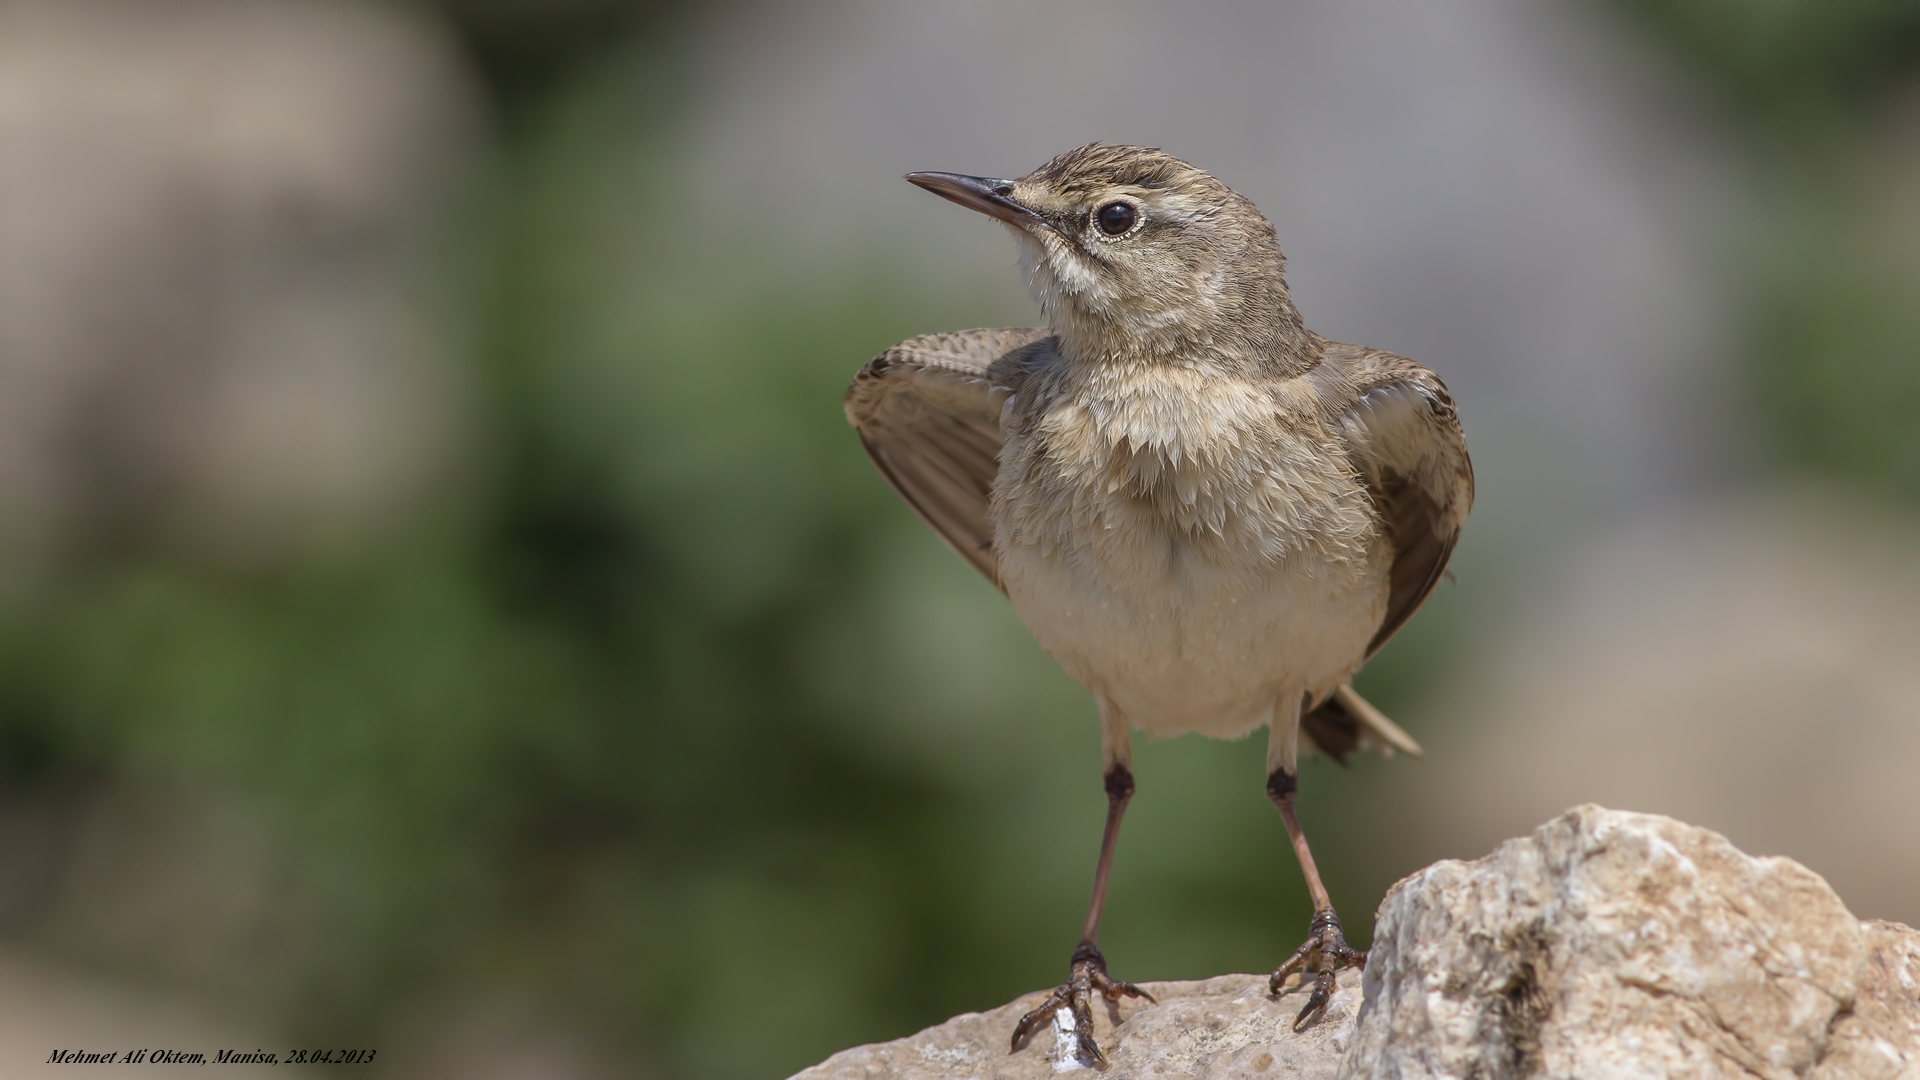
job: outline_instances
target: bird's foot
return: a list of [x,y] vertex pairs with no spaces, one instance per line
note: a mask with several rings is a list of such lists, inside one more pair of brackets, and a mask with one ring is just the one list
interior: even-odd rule
[[1098,1069],[1107,1068],[1107,1060],[1094,1039],[1091,1004],[1095,993],[1111,1003],[1126,997],[1137,997],[1153,1002],[1152,996],[1132,983],[1113,979],[1108,975],[1104,958],[1097,946],[1085,941],[1073,953],[1069,982],[1055,988],[1039,1006],[1022,1017],[1012,1033],[1012,1051],[1017,1052],[1025,1047],[1035,1033],[1057,1015],[1071,1023],[1060,1023],[1063,1035],[1070,1026],[1075,1043],[1072,1051],[1081,1064]]
[[1367,952],[1353,949],[1345,941],[1337,914],[1329,910],[1316,914],[1311,921],[1308,938],[1290,958],[1274,971],[1270,979],[1270,993],[1279,998],[1289,976],[1297,970],[1302,976],[1302,986],[1311,979],[1313,988],[1309,999],[1296,1018],[1292,1029],[1298,1032],[1323,1014],[1336,987],[1336,972],[1346,967],[1365,968]]

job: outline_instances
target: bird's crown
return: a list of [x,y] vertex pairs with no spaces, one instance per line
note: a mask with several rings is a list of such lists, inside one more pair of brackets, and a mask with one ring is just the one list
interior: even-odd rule
[[1232,194],[1221,182],[1204,171],[1157,148],[1092,143],[1060,154],[1020,179],[1022,183],[1041,185],[1063,195],[1096,195],[1115,187],[1134,187],[1163,190],[1181,190],[1192,194],[1211,193],[1223,198]]
[[1070,354],[1090,362],[1103,358],[1178,359],[1292,366],[1307,338],[1285,289],[1282,255],[1269,222],[1252,203],[1203,170],[1154,148],[1092,144],[1067,151],[1019,179],[1003,180],[944,173],[915,173],[911,181],[1009,224],[1020,241],[1027,284]]

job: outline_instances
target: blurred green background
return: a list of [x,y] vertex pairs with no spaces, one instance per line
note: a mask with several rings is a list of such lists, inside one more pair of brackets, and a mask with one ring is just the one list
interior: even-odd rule
[[[580,1047],[592,1075],[777,1078],[850,1044],[895,1036],[1059,980],[1083,910],[1103,807],[1092,703],[1032,643],[998,594],[940,546],[872,473],[840,415],[840,395],[857,365],[896,340],[933,329],[1033,321],[1012,280],[930,289],[884,257],[805,272],[718,246],[684,214],[672,183],[701,61],[693,36],[758,9],[599,0],[444,0],[400,9],[443,35],[477,88],[475,142],[433,193],[403,281],[470,391],[470,447],[378,529],[261,558],[182,538],[167,509],[80,518],[0,569],[0,802],[14,823],[4,937],[12,949],[218,1006],[297,1043],[399,1046],[487,1001]],[[1743,476],[1817,472],[1899,506],[1920,501],[1920,172],[1920,4],[1625,0],[1593,12],[1645,49],[1725,138],[1753,193],[1732,240],[1711,252],[1719,287],[1740,298],[1727,376],[1750,447],[1732,469]],[[1262,744],[1186,740],[1138,745],[1140,790],[1123,834],[1103,939],[1119,976],[1159,980],[1268,969],[1299,940],[1310,910],[1278,823],[1261,794]],[[1361,688],[1425,739],[1419,706],[1500,609],[1507,534],[1471,529],[1460,576],[1362,679]],[[1418,865],[1394,854],[1364,807],[1409,761],[1308,764],[1301,812],[1355,938],[1387,883]],[[107,870],[72,865],[99,828],[127,836]],[[185,879],[167,904],[127,907],[115,889],[165,889],[170,873]]]

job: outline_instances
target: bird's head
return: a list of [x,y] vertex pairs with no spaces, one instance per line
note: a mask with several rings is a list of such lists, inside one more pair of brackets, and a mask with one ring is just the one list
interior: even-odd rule
[[1067,152],[1019,179],[1006,180],[936,172],[909,173],[908,181],[1004,222],[1019,239],[1027,285],[1055,331],[1075,356],[1212,357],[1262,364],[1285,363],[1305,346],[1306,336],[1284,285],[1283,258],[1270,223],[1253,204],[1204,171],[1156,149],[1094,144]]

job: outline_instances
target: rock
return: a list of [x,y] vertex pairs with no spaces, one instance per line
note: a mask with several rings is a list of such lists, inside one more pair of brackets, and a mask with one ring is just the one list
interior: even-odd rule
[[1715,833],[1658,816],[1616,812],[1589,805],[1577,808],[1474,863],[1442,861],[1395,885],[1382,903],[1363,989],[1365,1002],[1341,1077],[1570,1076],[1895,1077],[1920,1078],[1920,932],[1889,923],[1861,924],[1819,876],[1788,859],[1748,857]]
[[1852,1010],[1835,1017],[1823,1058],[1809,1075],[1815,1080],[1866,1078],[1897,1080],[1920,1080],[1920,932],[1899,923],[1871,920],[1863,923],[1868,957]]
[[[1109,1077],[1202,1077],[1218,1080],[1243,1077],[1276,1080],[1334,1078],[1350,1038],[1359,997],[1350,976],[1330,1003],[1324,1020],[1296,1036],[1290,1023],[1307,999],[1306,990],[1293,990],[1277,1001],[1268,996],[1267,975],[1226,975],[1200,981],[1142,983],[1157,1004],[1128,1001],[1095,1013],[1096,1035],[1110,1062]],[[1009,1041],[1016,1021],[1045,997],[1044,991],[1030,994],[989,1012],[965,1014],[908,1038],[846,1050],[797,1075],[792,1080],[961,1080],[1030,1080],[1082,1069],[1057,1030],[1040,1032],[1023,1051],[1009,1054]]]
[[[1920,932],[1899,924],[1856,920],[1821,878],[1789,859],[1748,857],[1717,834],[1662,817],[1581,806],[1474,862],[1442,861],[1394,885],[1379,908],[1373,950],[1358,994],[1347,977],[1323,1020],[1297,1035],[1289,1028],[1305,991],[1271,999],[1263,976],[1232,975],[1196,982],[1148,983],[1159,1003],[1113,1007],[1098,1033],[1115,1078],[1172,1076],[1243,1080],[1307,1077],[1752,1077],[1813,1080],[1920,1080]],[[1036,992],[989,1013],[967,1014],[903,1040],[847,1050],[800,1074],[794,1080],[981,1080],[1041,1076],[1078,1069],[1056,1032],[1011,1056],[1006,1043],[1017,1018],[1041,999]]]

